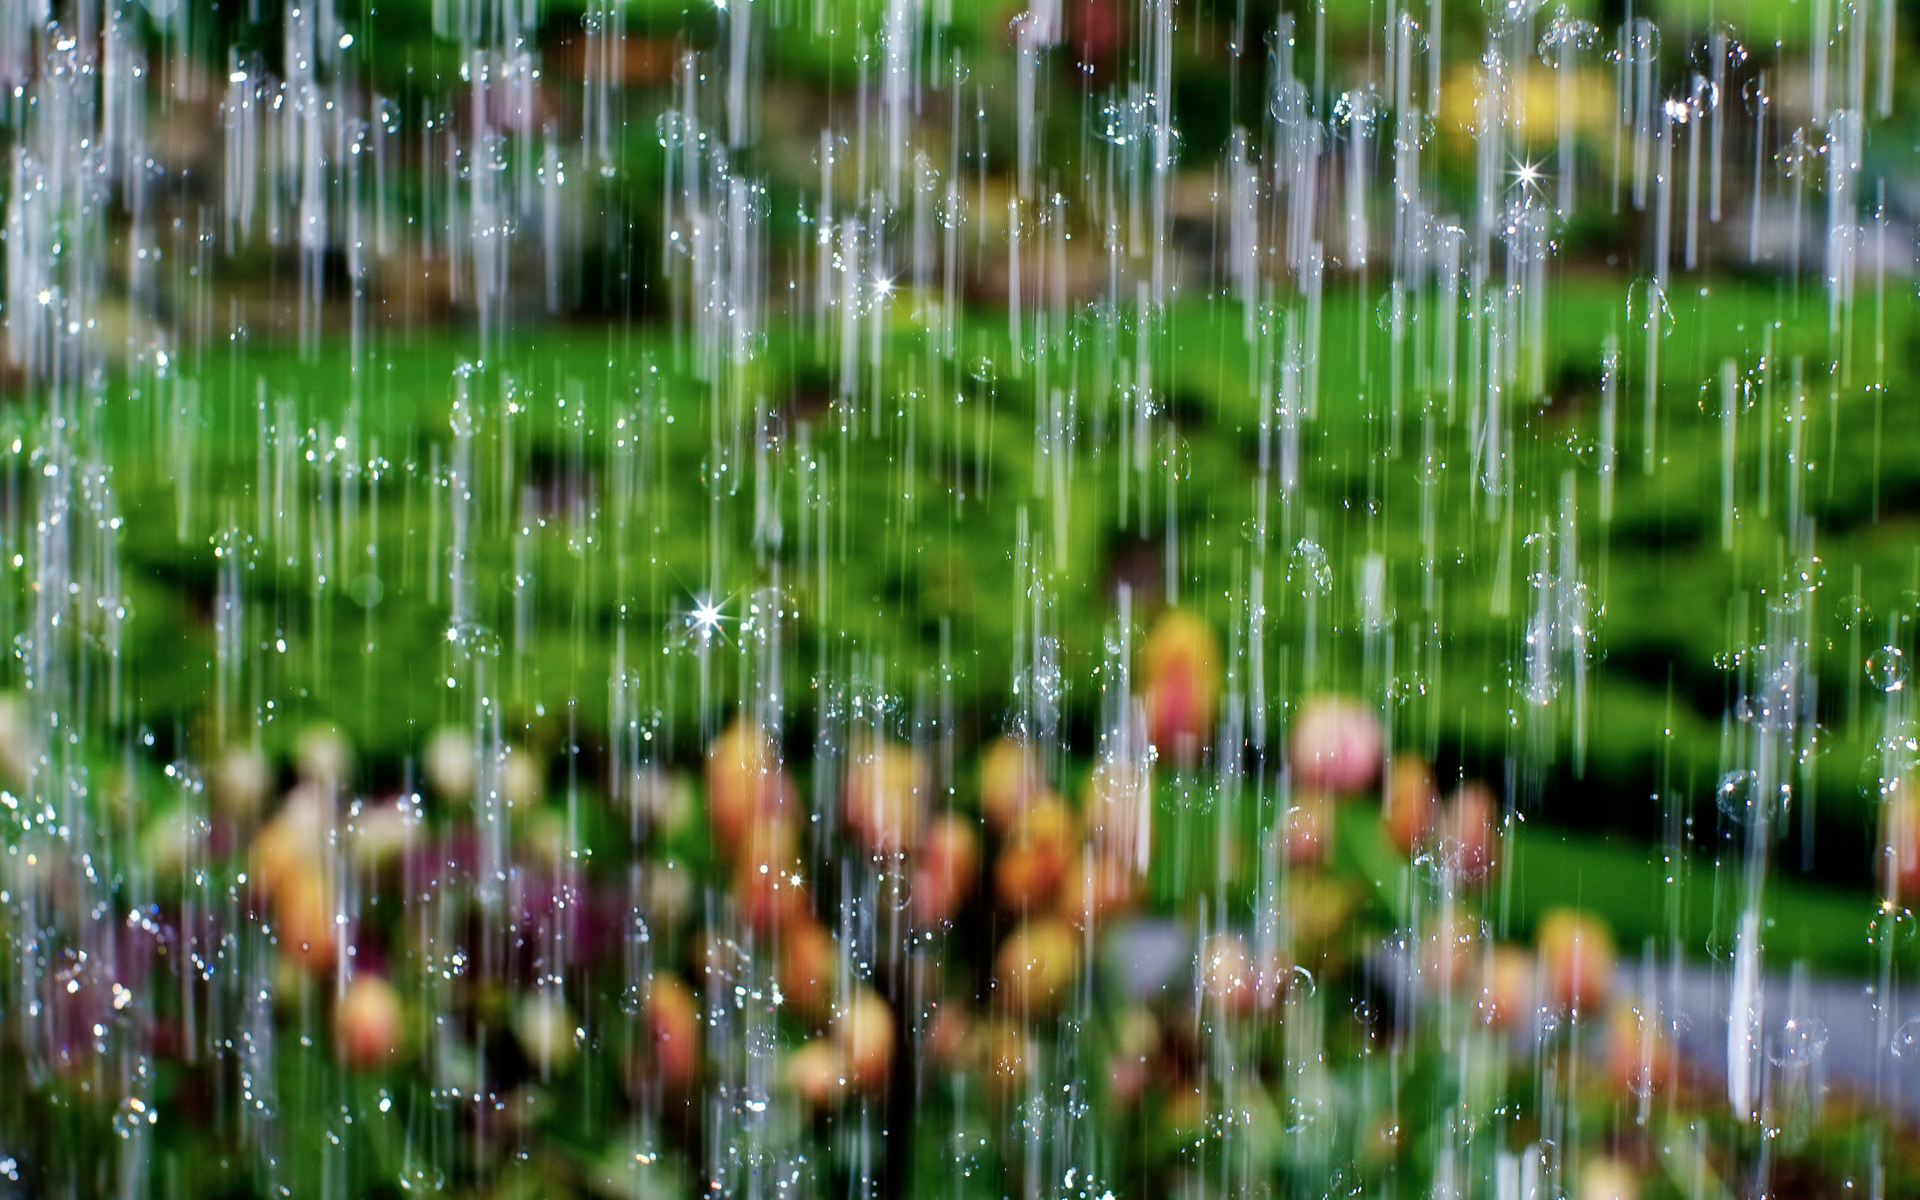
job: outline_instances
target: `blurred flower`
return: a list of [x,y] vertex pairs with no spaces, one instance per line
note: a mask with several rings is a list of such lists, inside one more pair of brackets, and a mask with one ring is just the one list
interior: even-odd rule
[[696,810],[692,786],[687,774],[678,771],[670,772],[649,766],[629,776],[626,795],[638,819],[649,824],[668,838],[677,837],[686,827]]
[[1475,1005],[1482,1023],[1497,1029],[1511,1029],[1534,1011],[1536,1004],[1535,957],[1521,949],[1508,945],[1496,945],[1489,951],[1481,965],[1479,993]]
[[817,1108],[827,1106],[839,1095],[845,1084],[845,1066],[838,1047],[832,1039],[822,1037],[808,1040],[800,1045],[786,1060],[784,1074],[785,1081],[806,1103]]
[[698,1065],[698,1005],[691,989],[675,974],[660,971],[653,978],[647,1006],[647,1025],[652,1061],[661,1081],[672,1090],[683,1090],[693,1081]]
[[1027,921],[1015,929],[1002,944],[994,963],[994,976],[1010,1009],[1042,1016],[1050,1011],[1074,980],[1077,970],[1080,940],[1072,928],[1059,918],[1041,917]]
[[806,1017],[817,1018],[825,1014],[833,991],[836,950],[834,940],[827,930],[809,915],[778,930],[777,980],[784,1002]]
[[543,1081],[556,1069],[564,1070],[579,1050],[579,1038],[574,1017],[564,999],[556,993],[541,990],[523,1000],[514,1018],[513,1031],[528,1059],[536,1065]]
[[1078,841],[1078,825],[1071,810],[1057,800],[1050,799],[1029,809],[1014,828],[994,865],[995,898],[1002,907],[1019,913],[1044,908],[1059,887]]
[[771,740],[756,726],[741,718],[728,727],[709,746],[706,765],[707,807],[717,850],[724,857],[730,857],[750,825],[785,809],[792,791]]
[[283,958],[316,971],[332,966],[336,949],[336,922],[333,890],[324,865],[309,860],[301,863],[282,876],[275,891],[273,908],[278,946]]
[[1885,873],[1881,883],[1890,900],[1905,902],[1920,896],[1920,790],[1903,778],[1895,781],[1888,791],[1881,813],[1882,845],[1885,858]]
[[271,766],[263,754],[251,747],[233,746],[223,752],[215,763],[209,779],[214,804],[219,812],[242,825],[250,824],[257,816],[273,785]]
[[917,840],[922,808],[926,801],[930,779],[925,759],[909,747],[877,740],[849,763],[844,796],[844,817],[849,830],[864,850],[874,855],[897,854],[912,847]]
[[1091,65],[1106,66],[1129,41],[1131,10],[1117,0],[1075,0],[1067,10],[1071,44],[1081,61]]
[[1449,801],[1442,817],[1440,859],[1445,868],[1462,881],[1478,882],[1488,878],[1495,863],[1498,844],[1499,803],[1484,784],[1472,782],[1463,785]]
[[1342,794],[1362,791],[1372,784],[1381,766],[1382,735],[1377,716],[1370,707],[1348,697],[1321,696],[1307,701],[1294,725],[1290,742],[1290,764],[1296,784]]
[[23,698],[13,693],[0,693],[0,783],[19,790],[26,785],[37,755],[27,705]]
[[923,1045],[930,1063],[945,1070],[957,1070],[963,1067],[977,1043],[975,1027],[967,1010],[958,1002],[942,1002],[934,1010],[923,1036]]
[[526,809],[536,804],[544,793],[544,773],[534,751],[524,747],[509,747],[504,751],[501,769],[501,793],[509,809]]
[[1128,761],[1102,761],[1089,776],[1083,807],[1093,848],[1104,860],[1144,870],[1151,850],[1152,771],[1150,753]]
[[1058,911],[1067,920],[1082,930],[1091,922],[1106,920],[1131,909],[1138,895],[1137,877],[1131,866],[1088,849],[1064,872],[1059,891]]
[[1025,1082],[1029,1062],[1035,1050],[1027,1036],[1023,1033],[1019,1022],[1001,1019],[993,1021],[986,1030],[983,1040],[986,1072],[991,1083],[1011,1092]]
[[1200,944],[1197,954],[1197,970],[1201,994],[1207,1000],[1224,1009],[1239,1010],[1250,1007],[1255,995],[1252,961],[1248,953],[1244,937],[1236,932],[1220,932],[1208,936]]
[[1457,911],[1449,918],[1435,918],[1422,940],[1421,973],[1429,988],[1436,993],[1448,993],[1465,984],[1472,974],[1479,958],[1481,927],[1476,919]]
[[1293,802],[1283,814],[1283,824],[1280,834],[1287,860],[1294,865],[1306,867],[1323,865],[1331,856],[1334,827],[1334,802],[1326,793],[1310,788],[1303,788],[1295,791]]
[[1390,767],[1389,784],[1383,796],[1383,825],[1389,839],[1402,853],[1412,853],[1426,841],[1437,818],[1439,797],[1431,767],[1421,755],[1403,752],[1394,758]]
[[693,914],[696,888],[692,872],[677,859],[654,862],[646,872],[644,888],[645,908],[649,920],[656,923],[662,932],[669,931]]
[[1218,643],[1212,627],[1197,615],[1178,609],[1167,609],[1155,623],[1140,650],[1139,688],[1146,714],[1148,739],[1157,750],[1184,767],[1193,764],[1212,727],[1218,687]]
[[833,1038],[843,1060],[849,1082],[860,1089],[871,1091],[883,1088],[888,1080],[894,1056],[896,1031],[894,1014],[884,998],[864,983],[854,989],[833,1024]]
[[395,1053],[401,1041],[401,1009],[397,992],[385,978],[371,972],[363,972],[355,975],[338,1001],[334,1016],[336,1046],[341,1059],[352,1067],[364,1069],[384,1065]]
[[348,845],[355,861],[365,867],[379,867],[399,856],[408,846],[415,830],[415,823],[412,811],[397,800],[366,807],[350,820]]
[[1348,881],[1317,874],[1296,874],[1288,885],[1286,899],[1296,946],[1330,943],[1346,932],[1353,913],[1360,903],[1358,892]]
[[752,825],[741,838],[734,857],[733,892],[743,920],[756,931],[767,932],[810,916],[811,906],[794,826],[783,817],[771,816]]
[[298,867],[318,862],[330,842],[332,816],[330,803],[311,785],[298,785],[288,793],[285,803],[256,834],[251,849],[250,876],[255,889],[270,895],[277,891],[283,879]]
[[352,751],[344,736],[332,725],[316,724],[303,731],[297,740],[295,757],[297,768],[302,779],[326,789],[337,788],[344,785],[352,765]]
[[1619,1004],[1614,1007],[1607,1022],[1607,1057],[1609,1078],[1616,1088],[1637,1096],[1644,1096],[1665,1086],[1669,1077],[1670,1059],[1668,1042],[1656,1021],[1638,1005]]
[[1602,1156],[1588,1160],[1581,1168],[1575,1200],[1640,1200],[1639,1172],[1630,1164],[1616,1157]]
[[1542,916],[1536,938],[1546,1000],[1560,1011],[1595,1012],[1610,992],[1615,958],[1614,944],[1610,932],[1599,918],[1572,909],[1557,909]]
[[975,889],[980,868],[979,838],[972,821],[955,813],[946,813],[932,822],[916,856],[913,889],[914,916],[921,925],[933,925],[952,920]]
[[177,884],[182,877],[196,846],[204,847],[208,832],[207,821],[181,804],[164,812],[151,820],[142,836],[143,855],[156,880]]
[[1046,789],[1033,753],[1025,741],[1003,736],[989,746],[980,759],[980,810],[992,832],[1004,836],[1025,813],[1030,804],[1041,798]]
[[468,730],[448,724],[435,731],[425,749],[423,767],[428,784],[441,799],[451,802],[467,800],[473,797],[476,778],[476,753],[473,740]]

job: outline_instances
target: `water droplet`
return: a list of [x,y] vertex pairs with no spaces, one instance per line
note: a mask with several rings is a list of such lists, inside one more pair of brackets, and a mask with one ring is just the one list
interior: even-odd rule
[[1325,552],[1317,542],[1302,538],[1296,546],[1288,567],[1288,579],[1305,594],[1308,588],[1323,594],[1330,592],[1333,586],[1332,571]]
[[1829,1034],[1823,1021],[1808,1017],[1792,1017],[1768,1040],[1767,1057],[1775,1066],[1806,1065],[1818,1060],[1824,1053]]
[[1909,1019],[1896,1028],[1890,1038],[1889,1051],[1895,1058],[1920,1058],[1920,1016]]
[[1563,11],[1552,19],[1540,38],[1538,52],[1543,64],[1553,68],[1567,52],[1590,50],[1599,43],[1599,29],[1590,22],[1566,15]]
[[1293,977],[1291,988],[1302,999],[1312,999],[1317,990],[1317,983],[1312,972],[1304,966],[1296,964],[1290,969]]
[[1894,646],[1886,646],[1868,656],[1865,667],[1867,678],[1884,691],[1890,693],[1902,690],[1907,677],[1908,669],[1903,651]]
[[1752,812],[1756,799],[1756,776],[1753,771],[1741,769],[1728,772],[1721,779],[1716,789],[1716,804],[1720,812],[1728,819],[1737,823],[1746,821]]

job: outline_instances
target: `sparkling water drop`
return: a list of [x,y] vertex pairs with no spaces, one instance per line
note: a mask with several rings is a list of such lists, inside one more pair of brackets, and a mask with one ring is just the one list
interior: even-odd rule
[[1867,678],[1884,692],[1891,693],[1902,691],[1907,678],[1908,668],[1903,650],[1892,646],[1886,646],[1868,656],[1865,666]]

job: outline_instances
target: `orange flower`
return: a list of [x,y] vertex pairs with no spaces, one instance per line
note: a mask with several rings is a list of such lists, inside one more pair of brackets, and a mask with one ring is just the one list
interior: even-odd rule
[[1078,936],[1065,922],[1053,917],[1041,917],[1022,924],[1003,943],[996,957],[994,976],[1005,992],[1009,1006],[1038,1014],[1050,1011],[1072,983],[1077,971]]
[[838,1096],[845,1082],[845,1067],[839,1051],[830,1039],[816,1038],[805,1042],[788,1057],[784,1074],[788,1083],[801,1098],[814,1108],[824,1107]]
[[980,805],[982,815],[993,832],[1003,835],[1016,824],[1032,803],[1041,797],[1045,790],[1039,767],[1029,746],[1023,741],[1003,736],[994,742],[980,757]]
[[896,1028],[894,1015],[886,1000],[870,987],[863,985],[854,990],[845,1007],[833,1025],[834,1042],[844,1062],[848,1080],[855,1086],[868,1091],[882,1089],[888,1081],[894,1055]]
[[783,928],[779,933],[778,980],[784,1000],[802,1014],[816,1018],[824,1013],[831,997],[835,959],[835,944],[829,932],[810,916]]
[[1419,754],[1403,753],[1394,758],[1391,767],[1390,784],[1384,796],[1383,824],[1390,841],[1404,853],[1412,853],[1428,836],[1436,820],[1439,798],[1432,770],[1428,763]]
[[1054,896],[1070,863],[1078,837],[1077,821],[1063,803],[1051,799],[1033,807],[1019,823],[995,864],[994,881],[996,898],[1003,907],[1017,912],[1041,908]]
[[655,1064],[664,1083],[672,1089],[684,1089],[693,1081],[698,1065],[698,1013],[697,1002],[691,990],[678,976],[662,972],[654,977],[647,1010],[648,1030]]
[[734,896],[739,904],[742,919],[754,929],[763,933],[810,916],[811,907],[793,825],[782,816],[774,815],[755,823],[739,842],[734,861]]
[[1535,1002],[1535,958],[1516,947],[1501,945],[1492,949],[1482,966],[1479,996],[1475,1003],[1483,1024],[1500,1029],[1511,1029],[1530,1012]]
[[335,1013],[335,1036],[339,1055],[350,1066],[364,1069],[381,1065],[390,1059],[398,1048],[401,1034],[401,1011],[398,995],[390,983],[379,975],[364,973],[355,976],[338,1002]]
[[300,785],[289,791],[284,805],[256,832],[251,849],[250,873],[252,885],[263,894],[272,895],[278,892],[284,880],[299,870],[315,867],[323,856],[328,840],[329,811],[327,802],[318,790],[310,785]]
[[1134,904],[1137,895],[1136,878],[1131,867],[1106,856],[1087,851],[1064,872],[1060,888],[1058,910],[1063,917],[1077,927],[1084,929],[1089,921],[1098,921],[1126,911]]
[[1609,992],[1615,960],[1614,942],[1608,929],[1598,918],[1575,910],[1561,909],[1546,913],[1539,926],[1536,940],[1547,1001],[1562,1010],[1597,1011]]
[[1641,1096],[1663,1088],[1668,1081],[1670,1059],[1667,1041],[1656,1022],[1638,1007],[1620,1006],[1615,1008],[1608,1022],[1609,1033],[1607,1055],[1610,1078],[1617,1088]]
[[336,927],[332,889],[323,866],[317,863],[303,863],[282,877],[275,898],[274,909],[280,953],[290,961],[313,970],[321,970],[332,966],[336,950]]
[[724,856],[730,856],[750,826],[785,809],[792,790],[772,742],[758,726],[740,718],[721,733],[709,747],[706,766],[707,806],[717,849]]
[[872,854],[895,854],[907,849],[917,842],[921,810],[929,789],[929,772],[923,759],[910,748],[888,743],[875,743],[866,754],[856,756],[850,764],[845,787],[844,808],[845,823],[862,847]]

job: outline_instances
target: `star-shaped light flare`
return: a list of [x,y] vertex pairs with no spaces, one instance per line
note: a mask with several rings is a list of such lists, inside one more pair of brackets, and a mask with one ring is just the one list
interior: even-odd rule
[[720,604],[715,604],[706,594],[696,597],[693,607],[686,616],[687,627],[691,633],[697,636],[704,642],[710,641],[720,631],[725,618]]
[[1539,162],[1530,160],[1519,160],[1512,173],[1517,185],[1524,189],[1539,191],[1543,189],[1546,174]]

